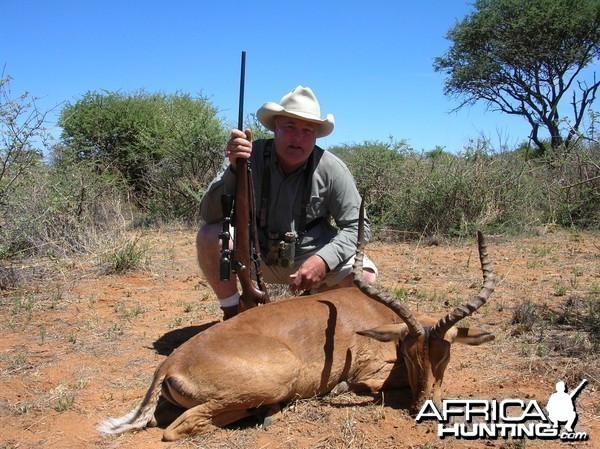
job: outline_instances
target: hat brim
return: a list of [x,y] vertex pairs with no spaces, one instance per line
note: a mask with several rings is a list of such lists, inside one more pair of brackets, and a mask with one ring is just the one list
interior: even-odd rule
[[287,110],[277,103],[269,102],[260,107],[256,115],[261,124],[271,131],[275,131],[275,116],[284,116],[299,119],[318,124],[317,138],[328,136],[333,131],[335,123],[333,115],[328,114],[324,120],[311,114],[307,114],[299,112],[292,112]]

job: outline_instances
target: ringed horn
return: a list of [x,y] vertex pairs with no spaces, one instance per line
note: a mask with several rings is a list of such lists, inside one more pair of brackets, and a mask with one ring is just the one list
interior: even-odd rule
[[439,406],[441,399],[441,387],[444,374],[450,358],[450,346],[452,342],[459,341],[471,345],[478,345],[494,339],[494,335],[474,329],[453,327],[461,320],[471,315],[487,302],[494,289],[494,276],[483,233],[477,232],[479,254],[483,275],[483,284],[477,295],[462,305],[456,308],[430,326],[423,325],[415,316],[411,310],[396,298],[365,283],[362,276],[362,271],[364,252],[364,198],[360,210],[357,251],[353,268],[355,285],[366,295],[392,309],[406,324],[407,330],[404,334],[395,326],[384,326],[378,329],[371,329],[357,333],[382,341],[390,341],[395,340],[400,342],[400,350],[405,362],[413,397],[411,408],[413,412],[419,409],[425,401],[430,398]]

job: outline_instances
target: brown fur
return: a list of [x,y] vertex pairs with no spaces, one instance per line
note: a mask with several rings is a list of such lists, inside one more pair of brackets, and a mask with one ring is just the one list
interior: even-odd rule
[[[434,381],[440,385],[449,354],[449,343],[443,350],[448,354],[432,354],[425,341],[410,342],[403,338],[406,326],[390,308],[366,297],[358,288],[345,288],[314,295],[284,300],[251,309],[230,320],[217,324],[192,338],[175,350],[157,369],[153,383],[140,406],[125,417],[106,421],[98,428],[103,434],[118,433],[148,425],[156,408],[159,394],[187,410],[164,431],[164,440],[175,440],[190,434],[206,432],[248,416],[261,407],[267,410],[267,416],[275,415],[280,402],[299,397],[304,398],[325,394],[342,382],[347,382],[351,389],[378,391],[383,388],[413,387],[414,398],[418,400],[428,394]],[[393,332],[386,344],[376,341],[374,336],[362,330],[380,328],[385,325],[382,332]],[[436,321],[428,317],[415,315],[423,325],[429,326]],[[415,362],[416,370],[404,365],[407,359]],[[475,335],[482,336],[481,331],[473,331]],[[440,357],[444,362],[438,367]]]

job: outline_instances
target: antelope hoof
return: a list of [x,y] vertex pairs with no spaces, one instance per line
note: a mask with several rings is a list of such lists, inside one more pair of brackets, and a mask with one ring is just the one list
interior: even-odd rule
[[261,426],[265,431],[273,424],[281,418],[281,408],[279,404],[271,404],[273,405],[264,406],[256,408],[253,413],[261,424]]
[[333,397],[340,395],[349,391],[351,389],[350,388],[347,382],[343,381],[339,383],[331,390],[332,391],[328,394]]

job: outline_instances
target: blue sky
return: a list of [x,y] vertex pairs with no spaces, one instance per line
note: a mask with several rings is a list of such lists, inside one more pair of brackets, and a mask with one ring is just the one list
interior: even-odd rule
[[[482,104],[450,114],[456,103],[443,95],[443,75],[434,72],[432,64],[435,57],[442,56],[451,44],[444,37],[450,28],[472,10],[471,2],[459,0],[389,1],[231,1],[86,1],[0,0],[0,63],[13,79],[11,86],[14,95],[26,91],[41,100],[37,104],[44,110],[56,107],[58,112],[65,101],[74,102],[87,92],[104,89],[126,93],[142,89],[152,92],[203,94],[219,109],[221,115],[232,127],[237,119],[240,56],[243,49],[247,52],[245,113],[255,112],[265,101],[279,101],[284,94],[301,84],[312,88],[320,101],[323,115],[333,113],[337,125],[332,135],[318,141],[324,147],[344,143],[357,143],[369,140],[405,139],[416,150],[429,150],[438,145],[455,152],[480,136],[488,138],[497,149],[501,143],[511,147],[528,138],[529,129],[525,120],[487,111]],[[49,120],[56,122],[56,115],[50,114]]]

